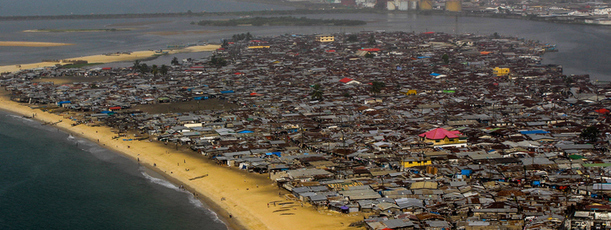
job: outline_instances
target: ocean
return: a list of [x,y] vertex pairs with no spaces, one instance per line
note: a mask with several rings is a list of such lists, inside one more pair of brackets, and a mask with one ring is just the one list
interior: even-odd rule
[[55,128],[42,125],[38,122],[0,111],[0,230],[45,229],[123,229],[174,229],[193,230],[197,229],[214,230],[227,229],[226,225],[211,211],[191,194],[168,182],[158,175],[140,166],[136,162],[81,138],[76,138]]

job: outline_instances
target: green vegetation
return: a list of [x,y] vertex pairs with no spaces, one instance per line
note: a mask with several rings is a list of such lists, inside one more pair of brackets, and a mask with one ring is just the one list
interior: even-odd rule
[[180,63],[177,58],[178,57],[173,57],[173,59],[171,61],[171,65],[180,65]]
[[212,56],[209,62],[210,65],[217,68],[220,68],[227,65],[228,64],[227,60],[222,57],[219,57],[215,55],[213,56]]
[[232,37],[232,41],[236,42],[239,41],[246,40],[250,40],[254,38],[250,33],[251,32],[246,32],[248,33],[234,34]]
[[449,56],[448,54],[444,54],[442,57],[443,63],[447,65],[448,63],[449,65]]
[[354,34],[350,35],[349,35],[346,40],[346,42],[358,42],[358,36]]
[[597,141],[600,134],[600,131],[594,126],[590,126],[582,130],[580,137],[585,140],[591,142],[595,142]]
[[371,92],[373,92],[375,94],[380,93],[382,89],[383,88],[387,85],[384,84],[386,83],[376,81],[372,82],[371,87]]
[[151,73],[155,77],[159,74],[164,75],[168,73],[169,69],[169,67],[165,65],[161,65],[160,67],[156,65],[153,65],[149,67],[146,63],[142,63],[138,60],[136,60],[133,65],[132,68],[133,71],[138,72],[142,74]]
[[376,45],[376,41],[374,36],[372,33],[370,37],[368,40],[368,44],[371,45]]
[[323,91],[320,84],[316,84],[312,86],[313,90],[311,93],[311,99],[314,100],[322,101],[323,99]]
[[197,23],[198,25],[205,26],[238,26],[242,25],[263,26],[319,26],[323,25],[330,26],[352,26],[365,25],[366,23],[365,21],[357,20],[348,20],[326,19],[311,19],[304,17],[297,18],[290,16],[284,16],[282,17],[263,17],[245,18],[225,20],[203,20]]

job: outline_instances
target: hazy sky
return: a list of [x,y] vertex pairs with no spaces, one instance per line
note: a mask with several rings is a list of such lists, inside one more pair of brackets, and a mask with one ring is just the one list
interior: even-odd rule
[[132,13],[183,12],[190,10],[194,12],[209,11],[237,11],[273,9],[279,9],[282,7],[224,0],[0,0],[0,16],[7,16],[38,15],[55,15],[78,14],[109,14]]

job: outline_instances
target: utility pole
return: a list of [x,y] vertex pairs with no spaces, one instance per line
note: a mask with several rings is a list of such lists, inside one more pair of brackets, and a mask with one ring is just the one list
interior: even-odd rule
[[300,140],[302,148],[304,148],[306,146],[304,142],[305,141],[304,134],[304,125],[302,124],[300,128],[301,138],[301,142]]

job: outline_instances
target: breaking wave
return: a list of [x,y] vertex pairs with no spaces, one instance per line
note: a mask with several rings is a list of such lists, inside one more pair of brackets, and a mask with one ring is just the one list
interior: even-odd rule
[[226,225],[219,217],[217,213],[212,210],[208,208],[198,199],[191,193],[188,191],[180,189],[179,187],[175,185],[168,181],[158,178],[152,176],[142,170],[140,170],[141,174],[149,181],[151,182],[176,191],[188,194],[188,198],[189,202],[190,203],[196,207],[202,209],[211,217],[213,221]]

